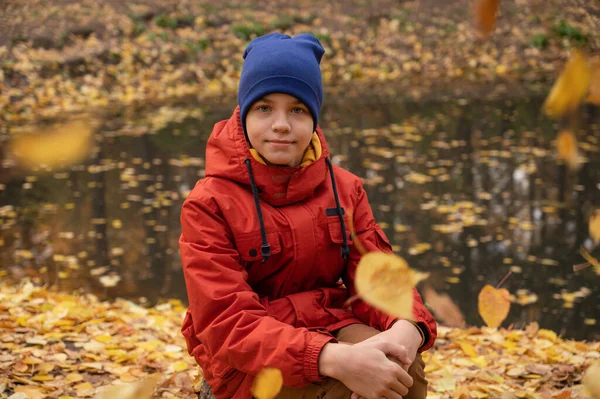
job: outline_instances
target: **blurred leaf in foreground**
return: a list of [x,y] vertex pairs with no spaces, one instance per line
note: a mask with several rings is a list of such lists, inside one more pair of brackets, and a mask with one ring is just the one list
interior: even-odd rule
[[583,384],[586,391],[589,396],[593,399],[600,399],[600,361],[596,361],[589,366],[584,375],[583,380]]
[[591,73],[590,80],[589,93],[586,102],[588,102],[596,105],[600,105],[600,56],[596,56],[591,58],[589,62]]
[[557,79],[543,105],[543,111],[551,117],[557,118],[568,112],[575,110],[579,105],[588,91],[590,83],[591,75],[590,66],[586,57],[583,53],[575,49],[568,61],[563,71]]
[[478,32],[482,37],[487,37],[493,32],[496,24],[496,19],[499,6],[499,0],[476,0],[474,8],[475,21],[475,25]]
[[262,368],[257,375],[254,381],[252,389],[252,395],[258,399],[272,399],[276,397],[280,391],[283,385],[283,379],[281,371],[275,368]]
[[595,244],[599,244],[597,243],[600,242],[600,209],[596,209],[592,214],[590,217],[589,222],[589,232],[590,236]]
[[559,158],[565,161],[570,170],[574,170],[577,168],[578,152],[578,147],[577,140],[573,133],[567,130],[562,130],[564,131],[559,132],[556,139],[556,145]]
[[136,382],[119,385],[104,386],[99,388],[94,399],[112,399],[116,398],[123,399],[148,399],[152,398],[153,392],[161,381],[162,377],[158,372]]
[[9,151],[16,159],[19,165],[27,169],[35,169],[44,166],[51,168],[70,165],[81,161],[87,157],[90,151],[93,137],[92,126],[90,122],[85,120],[75,120],[65,124],[41,129],[33,133],[24,132],[14,137],[9,145]]
[[410,268],[404,259],[394,255],[381,252],[370,252],[362,256],[357,268],[355,282],[357,294],[366,302],[392,315],[406,319],[413,320],[413,289],[417,283],[427,278],[430,274],[416,271]]

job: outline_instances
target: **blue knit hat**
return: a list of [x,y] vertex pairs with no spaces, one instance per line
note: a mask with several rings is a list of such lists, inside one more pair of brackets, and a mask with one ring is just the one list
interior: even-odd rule
[[240,108],[240,116],[242,125],[246,133],[246,116],[252,104],[270,93],[284,93],[295,97],[308,107],[314,122],[314,130],[316,128],[323,99],[322,81],[320,67],[320,63],[324,50],[320,43],[312,34],[300,34],[293,38],[287,35],[276,33],[272,33],[267,35],[256,38],[249,43],[243,55],[244,61],[238,89],[238,101]]

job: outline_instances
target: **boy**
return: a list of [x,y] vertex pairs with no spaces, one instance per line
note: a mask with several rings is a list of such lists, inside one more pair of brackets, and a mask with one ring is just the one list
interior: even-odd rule
[[432,346],[436,336],[436,324],[415,289],[414,322],[394,318],[358,300],[348,309],[342,306],[348,297],[355,294],[354,275],[360,256],[349,236],[350,215],[358,237],[368,250],[391,252],[391,245],[374,219],[366,195],[359,178],[331,163],[327,146],[318,122],[323,97],[320,63],[324,50],[316,38],[306,33],[295,37],[274,33],[253,40],[246,48],[238,95],[238,106],[230,119],[216,124],[207,144],[205,178],[199,181],[184,203],[181,216],[182,231],[180,249],[190,305],[182,327],[189,351],[203,369],[206,385],[217,398],[250,398],[254,377],[263,367],[273,367],[282,371],[284,387],[277,398],[338,398],[363,397],[368,399],[425,398],[427,387],[420,353]]

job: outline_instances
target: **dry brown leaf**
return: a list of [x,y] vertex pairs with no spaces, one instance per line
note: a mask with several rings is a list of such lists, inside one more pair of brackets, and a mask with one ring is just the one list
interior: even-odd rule
[[493,31],[495,27],[497,14],[499,6],[499,0],[476,0],[474,8],[475,20],[475,25],[478,32],[481,36],[486,37],[490,35]]
[[26,133],[17,135],[9,145],[9,151],[16,159],[19,165],[28,169],[36,169],[43,165],[53,168],[60,166],[65,166],[79,162],[88,156],[91,147],[93,135],[90,121],[80,120],[75,120],[64,125],[41,129],[34,133]]
[[389,314],[406,319],[413,320],[413,289],[418,282],[427,278],[430,274],[416,271],[410,268],[404,259],[394,255],[381,252],[370,252],[362,256],[357,268],[355,282],[357,294],[366,302],[380,309]]
[[486,325],[492,328],[498,328],[508,315],[510,308],[509,291],[503,288],[497,289],[490,285],[485,285],[479,294],[478,301],[478,307],[479,313]]
[[460,309],[448,295],[444,293],[440,294],[433,289],[429,284],[426,284],[423,289],[423,296],[426,302],[433,311],[438,321],[447,326],[464,328],[466,324],[464,317]]
[[590,217],[589,222],[589,233],[595,245],[596,244],[600,241],[600,209],[596,209],[592,214]]
[[589,396],[593,399],[600,399],[600,361],[596,361],[589,366],[585,373],[582,381],[583,385]]
[[563,71],[557,79],[543,105],[543,111],[550,116],[557,118],[568,112],[575,110],[579,105],[588,91],[590,83],[590,69],[589,64],[584,54],[577,50],[573,50],[573,53],[567,62]]
[[283,377],[281,371],[275,368],[262,368],[256,376],[252,388],[252,395],[258,399],[272,399],[276,397],[280,391],[283,385]]
[[577,165],[578,153],[578,147],[577,140],[573,133],[567,130],[564,130],[558,133],[556,141],[556,145],[559,158],[564,160],[571,170],[575,169]]

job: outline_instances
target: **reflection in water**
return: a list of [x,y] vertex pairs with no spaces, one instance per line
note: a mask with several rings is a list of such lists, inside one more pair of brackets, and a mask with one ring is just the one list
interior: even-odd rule
[[[591,244],[587,231],[587,218],[599,204],[600,162],[597,155],[600,133],[597,109],[590,108],[579,120],[581,148],[589,159],[578,172],[569,172],[557,161],[551,144],[558,128],[540,115],[541,99],[519,103],[375,103],[331,104],[323,110],[323,124],[334,161],[363,178],[376,216],[398,252],[415,268],[433,272],[422,292],[447,293],[462,311],[467,324],[482,324],[477,312],[477,295],[484,284],[496,285],[509,270],[514,274],[502,285],[516,297],[506,323],[521,327],[536,319],[543,326],[577,339],[600,339],[599,276],[590,268],[575,274],[571,266],[583,262],[577,249]],[[116,117],[102,123],[93,154],[86,164],[33,177],[22,174],[5,159],[0,175],[1,260],[5,274],[14,279],[30,276],[64,290],[82,288],[106,296],[146,297],[153,301],[165,296],[185,299],[185,289],[177,249],[179,213],[183,199],[204,172],[204,147],[214,122],[229,117],[230,108],[222,108],[201,119],[179,110],[177,121],[149,122],[143,126],[123,122]]]

